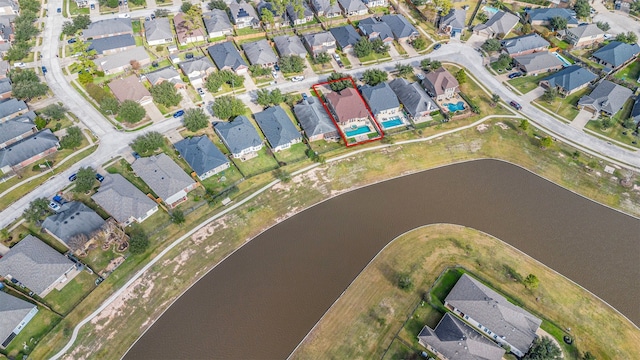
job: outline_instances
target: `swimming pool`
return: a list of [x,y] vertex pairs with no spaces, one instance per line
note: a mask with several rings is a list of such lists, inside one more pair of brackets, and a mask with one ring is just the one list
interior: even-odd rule
[[564,67],[567,67],[572,65],[571,63],[559,54],[557,52],[553,52],[554,55],[562,62]]
[[381,122],[382,126],[386,129],[402,125],[403,124],[402,120],[398,117],[396,117],[388,120],[384,121]]
[[351,137],[362,134],[371,132],[371,130],[369,126],[362,126],[355,129],[347,131],[345,131],[345,133],[347,137]]
[[498,9],[494,7],[488,6],[484,6],[483,8],[483,12],[484,11],[491,14],[492,15],[497,14],[495,13],[499,12],[499,9]]
[[465,109],[464,104],[465,103],[461,101],[455,104],[451,103],[446,103],[442,105],[446,105],[450,112],[461,111]]

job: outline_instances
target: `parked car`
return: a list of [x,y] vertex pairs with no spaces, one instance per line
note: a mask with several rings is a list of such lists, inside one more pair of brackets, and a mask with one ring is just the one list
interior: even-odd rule
[[77,42],[77,39],[76,38],[72,38],[68,40],[67,41],[68,44],[72,44]]
[[199,94],[199,95],[204,96],[205,94],[204,90],[202,88],[198,88],[197,91]]
[[185,54],[185,58],[188,59],[192,59],[194,58],[194,54],[190,52],[189,52]]
[[333,56],[336,61],[341,61],[340,57],[337,53],[333,53]]
[[132,157],[133,155],[134,159],[139,159],[142,157],[136,152],[132,152]]
[[57,13],[61,13],[61,8],[57,8]]
[[95,4],[91,4],[90,6],[90,10],[95,10]]
[[437,50],[443,45],[439,43],[435,45],[433,49],[436,50]]
[[48,207],[52,210],[57,212],[60,208],[61,207],[60,204],[54,201],[51,201],[48,205]]
[[425,79],[425,75],[421,73],[417,73],[416,76],[419,80],[423,80]]
[[515,72],[513,73],[508,76],[510,78],[508,79],[513,79],[519,77],[523,75],[521,72]]
[[150,21],[150,18],[149,17],[145,17],[145,22],[148,21]]
[[73,174],[68,178],[70,182],[71,181],[75,181],[77,178],[77,174],[75,173]]
[[18,63],[14,63],[14,67],[18,68],[22,68],[26,67],[25,63],[23,62],[16,62]]
[[173,114],[173,116],[174,118],[178,118],[184,115],[184,110],[179,110],[177,111]]
[[97,181],[102,182],[104,180],[104,176],[98,173],[96,173],[95,176],[96,180],[99,180]]
[[302,93],[301,96],[302,94],[302,98],[305,102],[306,101],[308,97],[306,93]]
[[337,63],[340,68],[343,68],[344,66],[343,62],[341,60],[337,60]]
[[274,64],[274,67],[275,71],[280,71],[279,65],[278,64]]
[[274,79],[277,79],[278,73],[277,75],[277,71],[273,70],[272,69],[271,73]]
[[298,82],[304,80],[304,76],[295,76],[291,78],[291,81],[294,82]]
[[153,12],[150,16],[150,17],[152,20],[156,18],[155,14]]
[[515,101],[511,100],[513,101],[510,101],[510,105],[516,109],[517,110],[521,110],[522,108],[520,104]]
[[44,75],[45,74],[47,73],[47,68],[44,66],[42,66],[41,69]]

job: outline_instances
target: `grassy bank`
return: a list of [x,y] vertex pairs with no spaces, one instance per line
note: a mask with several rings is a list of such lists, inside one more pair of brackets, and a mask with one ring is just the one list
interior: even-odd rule
[[[570,335],[575,339],[574,346],[564,346],[565,359],[576,359],[576,353],[589,351],[599,359],[611,358],[630,359],[640,352],[640,332],[625,319],[597,298],[535,260],[499,240],[475,230],[452,225],[434,225],[412,231],[398,238],[371,262],[324,317],[293,356],[294,359],[344,358],[394,358],[424,350],[417,345],[416,337],[423,325],[435,326],[443,314],[421,301],[424,293],[428,291],[443,270],[452,266],[462,266],[482,279],[490,286],[523,304],[526,309],[572,329]],[[511,278],[509,268],[523,274],[533,273],[540,279],[540,287],[532,292]],[[402,291],[392,279],[410,270],[415,287],[410,291]]]

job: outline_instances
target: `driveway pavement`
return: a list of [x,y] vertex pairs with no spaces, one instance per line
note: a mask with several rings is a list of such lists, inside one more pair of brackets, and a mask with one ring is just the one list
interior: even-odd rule
[[163,121],[165,118],[157,107],[153,102],[144,105],[143,107],[145,110],[150,119],[154,122],[156,122]]
[[545,89],[539,86],[538,87],[532,90],[525,94],[521,97],[522,101],[526,103],[529,103],[540,97],[544,94],[545,90]]
[[581,109],[576,118],[569,124],[573,127],[580,130],[591,120],[592,120],[594,114],[591,112],[587,110]]

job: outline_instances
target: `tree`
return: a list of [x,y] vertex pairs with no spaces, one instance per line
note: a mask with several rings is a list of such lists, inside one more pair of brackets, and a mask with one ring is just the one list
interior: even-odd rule
[[62,29],[62,33],[66,35],[71,35],[75,34],[76,30],[77,30],[73,22],[69,21],[65,21],[63,24]]
[[553,31],[563,30],[566,29],[567,25],[567,19],[563,17],[558,16],[554,16],[556,17],[551,18],[550,23],[551,26]]
[[77,15],[73,20],[73,24],[76,30],[85,29],[87,29],[90,24],[91,24],[91,20],[89,15]]
[[420,63],[420,67],[424,70],[429,70],[431,65],[431,59],[427,58],[424,58]]
[[558,91],[557,88],[550,88],[546,90],[545,91],[542,96],[542,100],[548,102],[546,103],[551,103],[556,99],[558,95]]
[[501,54],[500,55],[497,61],[495,62],[497,67],[500,68],[505,68],[511,65],[512,61],[513,61],[511,57],[507,54],[503,54],[505,53]]
[[257,92],[257,97],[256,102],[260,105],[264,107],[266,107],[271,103],[271,99],[269,90],[265,89],[259,89]]
[[499,102],[500,98],[499,94],[493,93],[491,99],[493,104],[495,105]]
[[528,34],[532,32],[533,31],[532,27],[530,23],[526,22],[522,27],[522,31],[524,34]]
[[9,75],[12,83],[12,94],[15,98],[27,100],[45,95],[48,91],[48,85],[41,83],[39,78],[32,69],[26,69],[24,70],[12,70]]
[[413,40],[412,45],[415,49],[419,51],[425,49],[427,45],[427,43],[424,37],[420,36]]
[[158,132],[154,131],[138,136],[130,145],[133,150],[142,156],[149,155],[159,148],[164,145],[164,136]]
[[138,103],[132,100],[126,100],[121,103],[120,108],[118,113],[122,120],[128,123],[134,124],[140,121],[145,117],[146,113],[145,109]]
[[65,149],[75,149],[81,145],[83,138],[82,131],[76,126],[72,126],[67,129],[67,133],[60,141],[60,146]]
[[254,77],[258,77],[268,75],[271,73],[270,69],[257,64],[256,64],[249,66],[249,70]]
[[467,77],[466,73],[464,69],[460,69],[460,70],[456,72],[455,77],[459,84],[463,84],[467,82]]
[[402,273],[397,275],[397,284],[399,288],[406,291],[410,291],[413,287],[413,281],[409,273]]
[[41,114],[42,114],[51,119],[58,120],[62,119],[67,111],[67,110],[64,106],[56,104],[51,104],[41,110]]
[[202,108],[192,108],[186,110],[183,119],[184,124],[187,129],[192,132],[195,132],[208,126],[209,122],[208,116],[207,116]]
[[[539,279],[533,274],[529,274],[524,280],[523,282],[525,286],[529,289],[534,290],[538,288],[539,284]],[[549,139],[550,140],[552,139],[548,137],[544,137]]]
[[451,0],[434,0],[433,2],[436,8],[440,10],[442,14],[447,14],[450,12],[452,5]]
[[413,68],[410,64],[402,65],[398,63],[395,67],[398,72],[398,76],[402,77],[406,77],[412,74],[413,74]]
[[42,197],[33,200],[29,205],[23,212],[23,216],[25,220],[34,223],[39,223],[44,215],[48,212],[49,199]]
[[488,17],[486,13],[482,12],[478,12],[476,16],[476,19],[482,23],[485,23],[488,19]]
[[144,253],[147,249],[149,245],[149,241],[148,236],[141,227],[137,224],[133,224],[131,232],[129,235],[129,251],[133,254],[140,254]]
[[270,94],[272,104],[277,105],[283,102],[285,102],[285,97],[282,93],[280,89],[274,89]]
[[574,10],[576,13],[577,17],[582,18],[586,18],[590,16],[590,11],[591,7],[588,0],[577,0],[574,4]]
[[227,95],[216,98],[212,108],[214,115],[219,118],[225,120],[229,120],[230,118],[244,114],[246,111],[246,107],[242,101],[232,96]]
[[78,171],[76,177],[74,191],[79,193],[83,193],[87,192],[91,190],[96,180],[95,177],[95,170],[90,167],[81,167]]
[[388,79],[388,75],[387,72],[381,70],[375,69],[367,69],[363,74],[362,81],[371,86],[374,86],[382,82],[384,82]]
[[184,1],[181,6],[180,8],[181,12],[186,13],[188,13],[191,9],[193,5],[193,4],[187,1]]
[[482,49],[488,52],[494,52],[500,50],[501,46],[501,44],[499,40],[493,38],[485,41],[481,47],[482,47]]
[[[540,144],[541,148],[545,149],[546,148],[550,147],[552,144],[552,139],[548,136],[547,136],[540,139]],[[526,282],[526,279],[525,280]]]
[[346,79],[341,81],[330,82],[332,81],[345,78],[350,78],[350,76],[340,73],[333,72],[328,78],[328,81],[330,81],[329,85],[332,90],[338,92],[348,87],[353,87],[353,83],[350,79]]
[[371,41],[371,45],[374,52],[378,54],[384,54],[388,52],[389,50],[389,45],[385,44],[379,37]]
[[368,38],[363,36],[358,40],[354,46],[354,52],[356,56],[360,58],[365,57],[369,55],[373,52],[373,46],[371,42],[370,42]]
[[267,7],[263,7],[260,13],[260,17],[263,22],[264,23],[269,24],[274,27],[275,22],[274,15]]
[[174,223],[179,225],[184,223],[185,221],[185,217],[184,212],[178,209],[176,209],[171,212],[171,221]]
[[331,61],[331,57],[325,52],[321,52],[315,56],[314,62],[318,64],[326,64],[330,62]]
[[289,56],[281,56],[279,63],[280,68],[283,73],[299,73],[303,71],[305,67],[305,63],[303,59],[296,55]]
[[610,30],[610,26],[608,22],[599,21],[597,22],[596,23],[597,27],[601,30],[605,32],[609,30]]
[[163,105],[167,107],[177,106],[182,99],[182,95],[178,93],[175,87],[170,81],[164,81],[157,85],[151,87],[150,92],[155,102]]
[[602,130],[606,130],[610,128],[612,125],[612,121],[610,117],[606,116],[605,116],[601,118],[600,122],[601,128]]
[[436,60],[432,61],[431,60],[430,66],[430,70],[436,70],[443,66],[442,65],[440,61]]
[[522,119],[519,126],[523,131],[527,131],[529,128],[529,121],[526,119]]
[[637,126],[633,118],[634,117],[629,117],[625,119],[624,119],[621,125],[627,129],[633,130],[636,129]]
[[228,7],[226,3],[222,0],[213,0],[208,3],[207,7],[211,10],[217,9],[225,11]]
[[281,168],[278,168],[273,171],[273,177],[277,179],[284,183],[288,183],[291,179],[291,174]]
[[40,116],[36,116],[34,120],[34,122],[38,130],[41,130],[46,127],[48,121]]
[[533,344],[528,353],[524,356],[523,360],[547,360],[559,358],[562,354],[561,349],[549,338],[545,336],[541,337],[537,337],[534,341]]
[[159,18],[164,17],[168,17],[169,13],[169,10],[167,9],[156,9],[154,13],[155,16]]
[[619,41],[631,44],[637,43],[638,39],[637,35],[634,32],[630,31],[626,33],[621,33],[616,36],[616,40]]
[[118,113],[120,105],[117,99],[114,97],[108,96],[110,97],[105,97],[100,103],[100,107],[103,112],[108,113],[111,115],[115,115]]

